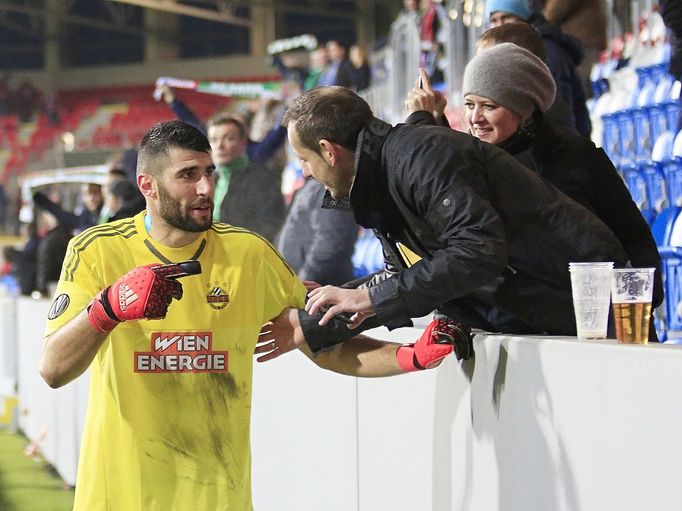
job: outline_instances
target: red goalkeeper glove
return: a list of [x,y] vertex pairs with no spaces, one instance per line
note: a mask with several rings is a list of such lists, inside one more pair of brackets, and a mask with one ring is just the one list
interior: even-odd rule
[[398,348],[396,356],[400,367],[406,372],[433,368],[440,364],[443,359],[454,351],[458,359],[469,359],[473,351],[470,329],[462,324],[449,320],[439,320],[431,321],[416,343],[404,345]]
[[162,265],[158,264],[151,264],[133,269],[110,286],[102,290],[93,300],[87,308],[88,318],[95,329],[101,333],[107,333],[114,329],[120,322],[129,320],[148,319],[164,319],[172,299],[181,299],[183,293],[181,284],[173,279],[183,275],[179,264]]

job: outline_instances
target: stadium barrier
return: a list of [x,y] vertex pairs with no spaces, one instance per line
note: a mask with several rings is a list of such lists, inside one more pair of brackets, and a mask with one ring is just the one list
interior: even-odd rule
[[[620,511],[679,508],[678,464],[682,456],[682,443],[676,441],[676,432],[682,429],[682,409],[676,404],[682,383],[682,349],[675,345],[626,346],[612,341],[580,341],[574,338],[529,336],[480,335],[475,338],[476,359],[461,363],[450,357],[436,370],[383,379],[358,379],[320,370],[300,353],[292,353],[263,365],[255,363],[252,431],[254,508],[261,510],[372,510],[459,509],[471,511],[574,510],[616,509]],[[19,298],[16,309],[20,427],[41,449],[65,480],[72,484],[86,401],[87,375],[57,391],[49,389],[37,374],[43,327],[49,301]],[[399,342],[411,342],[422,332],[423,319],[418,327],[393,331],[374,329],[371,335]]]

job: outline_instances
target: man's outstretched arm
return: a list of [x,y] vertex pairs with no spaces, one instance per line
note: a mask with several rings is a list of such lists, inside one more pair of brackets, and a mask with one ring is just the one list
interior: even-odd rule
[[375,339],[361,334],[314,355],[305,342],[296,309],[286,309],[276,318],[264,327],[260,334],[255,353],[260,355],[256,360],[263,363],[297,347],[320,367],[342,374],[361,377],[386,377],[413,371],[436,367],[444,357],[453,352],[454,344],[446,341],[447,331],[442,331],[441,322],[433,320],[414,344],[401,344]]

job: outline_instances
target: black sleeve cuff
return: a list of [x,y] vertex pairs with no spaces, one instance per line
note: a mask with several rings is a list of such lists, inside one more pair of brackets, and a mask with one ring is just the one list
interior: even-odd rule
[[314,354],[339,344],[357,335],[366,330],[380,326],[382,325],[375,316],[365,319],[356,329],[349,329],[346,324],[339,321],[329,321],[324,327],[317,324],[324,314],[319,313],[314,316],[310,316],[305,310],[299,308],[298,315],[300,324],[303,331],[306,342]]

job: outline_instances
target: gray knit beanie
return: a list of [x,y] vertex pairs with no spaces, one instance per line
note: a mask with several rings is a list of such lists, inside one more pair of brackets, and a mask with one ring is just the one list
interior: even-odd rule
[[549,69],[540,59],[527,50],[512,43],[502,43],[480,51],[467,65],[464,72],[462,95],[473,94],[487,98],[504,107],[518,114],[524,119],[529,118],[536,109],[544,113],[553,104],[556,94],[556,85]]

